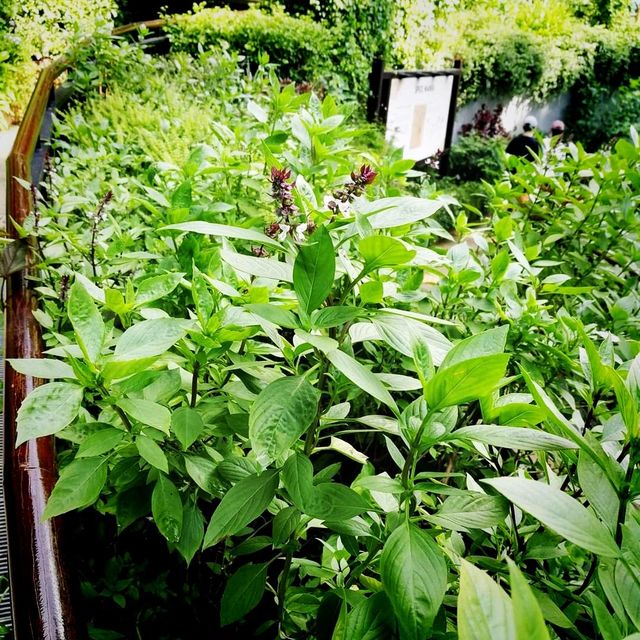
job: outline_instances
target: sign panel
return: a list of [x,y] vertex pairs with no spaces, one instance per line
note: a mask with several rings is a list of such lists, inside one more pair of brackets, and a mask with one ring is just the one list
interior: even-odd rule
[[392,77],[390,83],[386,122],[386,139],[394,145],[402,148],[404,158],[418,160],[427,158],[446,148],[449,142],[448,137],[449,122],[451,115],[455,74],[428,75]]

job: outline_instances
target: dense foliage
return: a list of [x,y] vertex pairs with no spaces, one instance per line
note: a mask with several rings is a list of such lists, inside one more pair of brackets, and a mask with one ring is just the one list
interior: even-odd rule
[[109,22],[115,11],[115,2],[111,0],[3,0],[0,7],[0,129],[12,122],[19,121],[35,83],[39,69],[65,50],[75,41],[91,34],[99,27]]
[[[453,238],[434,219],[451,201],[416,197],[405,176],[412,164],[381,153],[333,97],[298,92],[262,65],[248,74],[233,53],[209,49],[194,59],[181,52],[156,61],[132,47],[101,46],[75,76],[88,95],[57,122],[57,155],[47,186],[49,201],[38,200],[23,232],[34,239],[41,267],[37,319],[43,327],[46,359],[13,361],[14,369],[48,380],[28,397],[18,415],[19,441],[55,433],[61,443],[59,480],[46,508],[45,518],[93,505],[102,532],[117,522],[121,543],[110,542],[100,578],[88,574],[101,564],[94,544],[82,568],[93,637],[205,638],[223,627],[233,633],[269,638],[492,638],[623,638],[639,631],[640,563],[638,543],[640,355],[639,230],[640,145],[635,132],[611,151],[589,155],[577,146],[555,148],[540,165],[514,163],[490,188],[490,217],[473,227],[459,214]],[[174,568],[180,555],[189,569]]]
[[[433,3],[423,3],[404,0],[396,15],[397,46],[395,50],[396,62],[404,67],[441,66],[450,64],[456,56],[462,58],[464,71],[462,100],[467,101],[481,95],[525,95],[540,99],[570,89],[576,82],[593,74],[607,56],[618,61],[617,69],[625,80],[638,74],[638,66],[631,61],[639,43],[640,26],[626,6],[614,13],[613,25],[608,29],[601,25],[592,25],[584,19],[584,10],[562,0],[553,1],[460,3],[453,11],[447,2],[441,10]],[[621,81],[619,77],[607,85],[614,86]]]

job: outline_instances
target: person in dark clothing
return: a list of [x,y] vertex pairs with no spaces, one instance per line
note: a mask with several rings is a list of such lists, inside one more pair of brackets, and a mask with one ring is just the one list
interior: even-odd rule
[[523,132],[511,140],[506,149],[506,153],[524,158],[530,161],[534,161],[534,155],[539,156],[541,152],[541,144],[536,138],[534,134],[538,122],[534,116],[527,116],[524,121],[523,126]]

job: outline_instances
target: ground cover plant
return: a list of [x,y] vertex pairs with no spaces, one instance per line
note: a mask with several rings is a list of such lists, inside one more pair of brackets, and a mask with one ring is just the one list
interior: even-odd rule
[[269,66],[247,71],[235,54],[222,50],[156,59],[129,45],[101,43],[74,76],[84,95],[56,124],[57,150],[46,184],[34,188],[34,210],[22,232],[33,238],[41,270],[36,285],[46,358],[11,362],[15,369],[46,380],[25,400],[18,417],[18,441],[54,434],[60,441],[60,478],[46,508],[45,518],[84,509],[75,521],[79,532],[98,531],[108,554],[104,559],[88,544],[83,588],[95,638],[190,638],[222,633],[270,638],[492,638],[634,638],[639,633],[640,571],[637,469],[640,389],[638,192],[640,147],[635,131],[612,150],[592,155],[573,145],[534,165],[515,164],[490,187],[490,216],[475,226],[458,214],[452,237],[434,219],[451,201],[416,197],[406,177],[411,165],[384,151],[374,133],[329,95],[322,98],[293,83],[283,84]]

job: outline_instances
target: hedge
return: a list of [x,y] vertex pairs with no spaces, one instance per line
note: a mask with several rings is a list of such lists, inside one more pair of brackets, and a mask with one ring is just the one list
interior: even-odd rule
[[281,77],[287,77],[295,81],[317,80],[329,67],[330,54],[333,44],[333,37],[330,31],[308,18],[295,18],[277,10],[270,14],[256,9],[237,11],[224,8],[209,8],[186,14],[168,17],[167,30],[170,36],[173,50],[185,51],[194,54],[200,49],[216,46],[223,42],[246,55],[250,61],[256,62],[261,54],[268,54],[269,62],[278,64]]

